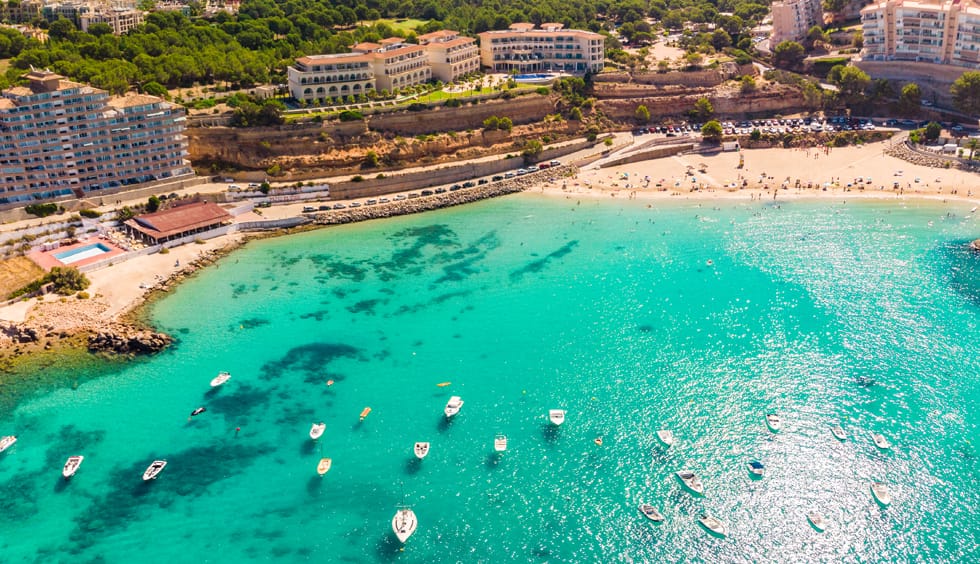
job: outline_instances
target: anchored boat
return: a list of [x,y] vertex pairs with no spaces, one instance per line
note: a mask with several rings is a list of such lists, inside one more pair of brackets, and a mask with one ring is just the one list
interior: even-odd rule
[[68,458],[63,468],[63,476],[66,480],[72,477],[76,472],[84,459],[84,456],[72,456]]
[[772,433],[778,433],[781,429],[782,423],[778,415],[774,413],[770,413],[765,416],[767,426]]
[[496,452],[502,452],[506,451],[507,447],[507,437],[503,435],[497,435],[494,441],[494,448]]
[[645,504],[641,504],[638,509],[650,520],[656,523],[663,522],[665,518],[658,510],[651,505]]
[[699,495],[704,495],[704,488],[703,484],[697,475],[690,471],[684,470],[676,472],[676,475],[685,487],[691,491]]
[[451,418],[457,414],[458,414],[460,410],[464,403],[460,396],[452,396],[446,405],[444,411],[446,418]]
[[839,425],[835,425],[830,428],[832,433],[835,438],[841,441],[846,441],[847,435],[843,428]]
[[876,482],[871,485],[871,491],[875,500],[883,506],[889,506],[892,500],[890,493],[886,484],[878,482]]
[[220,372],[216,377],[212,379],[210,383],[211,387],[216,387],[220,386],[228,381],[231,377],[230,372]]
[[890,449],[892,446],[890,442],[882,435],[877,433],[871,432],[870,434],[873,441],[876,447],[880,449],[885,450]]
[[410,536],[416,531],[418,524],[417,518],[413,511],[407,507],[403,507],[398,510],[392,520],[392,529],[398,539],[401,543],[405,543]]
[[4,451],[14,444],[17,440],[16,436],[11,435],[9,436],[5,436],[0,439],[0,452]]
[[807,514],[807,518],[812,527],[819,532],[823,532],[826,528],[827,522],[820,512],[812,511]]
[[699,518],[698,521],[701,525],[711,533],[718,536],[723,537],[727,536],[727,528],[723,522],[716,518],[703,513]]
[[670,430],[658,430],[656,434],[658,439],[664,446],[669,447],[674,443],[674,436]]
[[429,452],[430,444],[429,442],[416,442],[414,446],[414,452],[416,457],[421,460],[425,458]]
[[333,461],[329,458],[321,458],[317,466],[317,473],[321,476],[325,475],[330,469]]
[[154,480],[162,471],[167,464],[167,460],[154,460],[151,464],[146,470],[143,475],[143,481],[147,481]]
[[764,465],[759,461],[753,460],[748,463],[748,469],[751,474],[755,477],[763,477],[764,473]]
[[316,440],[322,436],[325,430],[325,423],[322,422],[313,424],[309,433],[311,439]]
[[549,419],[552,424],[559,426],[563,424],[565,420],[566,411],[559,409],[553,409],[549,411]]

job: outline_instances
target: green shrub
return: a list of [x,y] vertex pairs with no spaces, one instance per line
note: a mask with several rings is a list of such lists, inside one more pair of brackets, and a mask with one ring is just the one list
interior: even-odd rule
[[39,203],[37,204],[30,204],[25,207],[25,211],[29,214],[39,217],[46,217],[57,212],[59,208],[57,204],[51,203]]
[[351,121],[363,120],[365,118],[361,112],[353,110],[345,110],[339,113],[339,119],[344,122]]
[[364,177],[360,175],[356,175],[351,178],[352,183],[353,182],[360,182],[364,181]]
[[77,299],[82,300],[89,299],[90,295],[86,292],[82,291],[83,292],[79,292],[76,296]]
[[93,209],[83,209],[78,212],[80,216],[88,218],[97,218],[101,216],[101,212]]
[[420,102],[416,102],[411,104],[407,107],[408,111],[423,111],[428,109],[428,105]]
[[85,275],[73,267],[53,267],[43,279],[43,283],[51,283],[53,292],[63,295],[69,295],[86,289],[91,284]]

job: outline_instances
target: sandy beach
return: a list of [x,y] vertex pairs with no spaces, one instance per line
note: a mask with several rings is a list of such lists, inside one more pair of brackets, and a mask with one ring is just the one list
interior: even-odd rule
[[[785,200],[797,198],[825,198],[837,201],[849,198],[882,198],[894,200],[920,198],[969,201],[980,205],[980,189],[976,173],[916,165],[885,154],[889,141],[856,147],[796,149],[769,148],[716,153],[711,155],[682,155],[610,167],[588,165],[571,178],[551,181],[544,174],[529,191],[569,198],[574,197],[661,199],[688,199]],[[58,295],[18,302],[0,308],[0,320],[40,327],[49,332],[82,330],[114,321],[141,305],[153,288],[175,276],[193,269],[193,262],[218,250],[239,244],[247,236],[237,234],[173,248],[167,253],[139,257],[87,274],[92,283],[89,300],[65,299]],[[265,210],[269,218],[299,215],[302,203]]]
[[[546,193],[582,196],[657,198],[730,198],[746,200],[803,197],[807,198],[876,197],[883,198],[919,197],[968,200],[980,203],[980,188],[977,174],[956,169],[934,168],[913,164],[883,153],[889,142],[880,142],[856,147],[795,149],[769,148],[716,153],[711,155],[683,155],[610,167],[585,168],[563,185],[542,185],[541,190]],[[738,167],[744,157],[744,167]]]

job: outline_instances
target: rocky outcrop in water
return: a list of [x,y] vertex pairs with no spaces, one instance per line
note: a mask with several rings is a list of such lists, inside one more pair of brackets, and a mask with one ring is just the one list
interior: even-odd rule
[[4,336],[4,340],[8,340],[12,343],[33,343],[39,341],[39,336],[37,330],[33,328],[20,325],[13,323],[0,323],[0,332]]
[[164,349],[172,343],[172,338],[168,335],[146,330],[141,330],[125,326],[101,330],[89,336],[88,343],[89,350],[95,352],[105,352],[119,354],[149,354],[158,352]]
[[980,252],[980,239],[976,239],[978,240],[975,240],[969,244],[970,249],[977,252]]

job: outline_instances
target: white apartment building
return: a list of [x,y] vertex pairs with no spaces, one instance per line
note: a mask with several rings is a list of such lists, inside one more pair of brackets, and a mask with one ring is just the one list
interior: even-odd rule
[[564,30],[561,23],[544,23],[537,30],[532,23],[515,23],[507,30],[480,32],[480,54],[482,66],[494,72],[516,72],[520,74],[549,71],[559,71],[577,74],[600,72],[604,66],[604,37],[592,32],[580,30]]
[[816,25],[823,25],[821,0],[780,0],[772,3],[771,9],[772,13],[772,33],[770,43],[772,48],[784,41],[799,41],[804,39],[809,29]]
[[424,47],[434,78],[447,83],[455,80],[465,74],[479,71],[480,65],[480,57],[479,50],[475,38],[460,36],[458,32],[450,30],[442,30],[418,36],[419,43]]
[[864,43],[862,58],[868,61],[907,61],[946,64],[971,68],[980,68],[980,4],[973,0],[883,0],[868,6],[861,10]]
[[121,35],[141,25],[144,20],[144,12],[140,10],[127,8],[111,8],[107,9],[96,9],[96,10],[79,14],[80,27],[82,31],[87,32],[92,24],[99,23],[104,23],[110,26],[113,30],[113,34],[117,35]]

